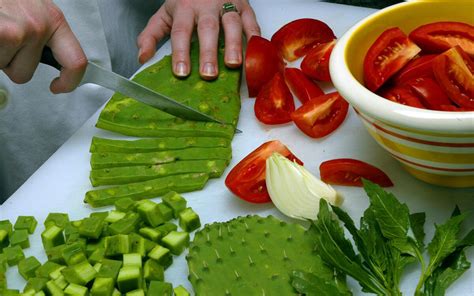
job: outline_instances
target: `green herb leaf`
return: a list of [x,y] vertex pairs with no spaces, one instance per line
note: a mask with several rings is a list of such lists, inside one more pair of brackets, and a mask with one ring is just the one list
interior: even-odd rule
[[385,191],[379,186],[367,180],[363,180],[364,188],[368,195],[369,196],[375,217],[385,238],[389,239],[406,238],[409,224],[409,211],[406,205],[399,202],[393,194]]
[[458,248],[463,248],[469,246],[473,246],[474,244],[474,229],[472,229],[460,242],[458,245]]
[[424,246],[424,239],[425,237],[424,226],[426,219],[426,215],[423,211],[418,213],[414,213],[409,216],[410,224],[412,230],[418,244],[420,248],[418,249],[423,250]]
[[438,267],[426,281],[425,283],[424,290],[425,296],[443,296],[448,287],[460,277],[469,269],[471,264],[467,259],[464,250],[460,250],[455,252],[449,256],[444,260],[442,265]]
[[340,296],[352,295],[345,282],[336,282],[333,277],[327,278],[323,278],[318,275],[320,274],[310,273],[299,270],[294,270],[291,275],[291,283],[294,288],[298,292],[307,296],[329,295]]
[[428,246],[428,252],[430,256],[430,261],[428,269],[428,272],[432,271],[435,268],[450,254],[455,250],[458,244],[457,236],[460,230],[460,226],[463,221],[466,217],[466,213],[461,214],[451,218],[445,223],[441,225],[435,225],[436,229],[433,239]]
[[317,220],[313,222],[316,229],[317,234],[316,246],[322,259],[329,265],[351,276],[356,279],[365,291],[380,294],[385,294],[386,290],[382,284],[362,265],[360,257],[356,255],[350,241],[345,238],[343,229],[339,225],[338,221],[333,219],[327,202],[322,198],[320,201],[320,208]]

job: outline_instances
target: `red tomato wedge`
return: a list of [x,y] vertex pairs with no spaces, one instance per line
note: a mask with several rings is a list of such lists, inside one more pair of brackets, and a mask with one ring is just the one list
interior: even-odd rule
[[315,97],[318,97],[324,95],[324,93],[317,84],[312,81],[300,70],[296,68],[286,68],[284,71],[285,80],[288,86],[291,90],[302,103],[304,103]]
[[429,77],[422,77],[411,80],[406,83],[417,96],[421,101],[423,105],[429,109],[436,110],[442,110],[441,106],[446,105],[450,105],[452,104],[446,93],[434,79]]
[[414,30],[409,34],[409,38],[425,51],[428,52],[440,53],[457,45],[459,46],[472,57],[474,57],[474,26],[460,22],[435,22],[420,26]]
[[366,87],[371,91],[375,91],[381,86],[392,76],[398,71],[409,61],[419,53],[421,49],[406,36],[400,29],[395,27],[386,30],[379,36],[369,49],[364,60],[364,79]]
[[407,63],[405,67],[402,68],[393,78],[393,82],[397,85],[402,85],[408,81],[416,78],[427,77],[434,77],[432,67],[432,60],[438,55],[425,55],[414,59]]
[[335,131],[342,123],[347,115],[349,104],[336,92],[315,98],[305,103],[299,108],[291,114],[291,117],[300,130],[302,130],[307,135],[313,138],[321,138]]
[[359,160],[346,158],[335,159],[322,162],[319,168],[320,172],[321,180],[329,184],[362,187],[362,178],[366,179],[383,187],[388,187],[393,186],[393,184],[389,177],[381,170],[369,164]]
[[305,74],[313,79],[320,81],[325,81],[330,82],[331,80],[329,69],[329,64],[330,56],[334,47],[336,43],[336,39],[328,43],[318,45],[309,51],[303,60],[301,64],[301,69]]
[[422,103],[418,97],[412,91],[409,87],[405,86],[397,86],[381,91],[380,94],[383,97],[394,102],[408,106],[419,108],[426,109],[426,108]]
[[282,71],[284,67],[284,63],[275,46],[268,40],[259,36],[252,36],[247,45],[245,60],[245,71],[249,97],[256,97],[261,88],[269,81],[271,80],[276,72]]
[[263,86],[256,99],[254,107],[255,114],[259,121],[266,124],[283,124],[291,121],[291,117],[290,115],[295,109],[293,97],[284,80],[283,75],[279,72],[277,72],[272,79],[267,84]]
[[279,141],[275,140],[264,143],[239,162],[229,173],[226,178],[225,183],[229,190],[242,199],[254,203],[261,203],[270,202],[271,200],[267,191],[265,179],[266,175],[266,159],[271,156],[274,152],[277,152],[289,159],[303,165],[303,163],[284,145]]
[[293,61],[306,54],[310,49],[319,44],[329,42],[336,38],[333,32],[329,26],[323,22],[315,19],[305,18],[292,21],[281,28],[271,37],[271,42],[274,43],[281,55],[288,61]]
[[459,46],[456,46],[440,55],[433,60],[433,71],[436,79],[446,92],[451,100],[460,107],[465,107],[470,109],[474,109],[474,76],[471,71],[474,67],[470,64],[473,62],[462,57],[464,54]]

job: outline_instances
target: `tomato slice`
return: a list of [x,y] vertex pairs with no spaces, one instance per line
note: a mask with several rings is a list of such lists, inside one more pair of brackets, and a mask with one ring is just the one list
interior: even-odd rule
[[473,67],[469,58],[467,61],[463,56],[465,55],[459,46],[456,46],[435,58],[432,65],[435,78],[445,91],[451,100],[460,107],[465,107],[470,109],[474,108],[474,75],[472,72]]
[[457,45],[461,47],[465,51],[472,57],[474,57],[474,26],[460,22],[435,22],[420,26],[414,30],[409,34],[409,38],[425,51],[429,52],[440,53],[445,51]]
[[383,90],[380,93],[381,96],[385,98],[394,102],[408,106],[425,109],[427,108],[422,104],[420,100],[412,91],[409,87],[405,86],[394,86],[394,87]]
[[328,42],[336,38],[333,32],[329,26],[323,22],[315,19],[306,18],[293,21],[285,25],[276,32],[271,38],[271,42],[275,44],[282,56],[289,61],[293,61],[306,54],[310,49],[319,44]]
[[271,156],[274,152],[277,152],[291,160],[303,165],[303,163],[283,144],[280,141],[276,140],[264,143],[239,162],[229,173],[226,178],[225,183],[229,190],[242,199],[254,203],[261,203],[270,202],[271,200],[267,191],[265,179],[266,173],[266,159]]
[[395,27],[386,30],[379,36],[369,49],[364,60],[364,79],[366,87],[370,90],[373,91],[377,90],[386,81],[399,70],[409,61],[419,53],[421,49],[406,36],[399,28]]
[[346,158],[342,158],[340,159],[335,159],[322,162],[319,168],[320,172],[321,180],[329,184],[362,187],[362,178],[369,180],[383,187],[388,187],[393,186],[393,184],[389,177],[381,170],[369,164],[359,160]]
[[335,131],[343,122],[347,114],[349,104],[336,92],[315,98],[305,103],[299,108],[291,114],[291,117],[300,130],[302,130],[307,135],[313,138],[321,138]]
[[293,97],[284,80],[283,75],[279,72],[277,72],[272,79],[267,84],[263,86],[256,99],[254,107],[255,114],[259,121],[266,124],[281,124],[291,122],[291,117],[290,115],[295,109]]
[[414,94],[416,94],[421,101],[423,105],[430,109],[435,110],[442,110],[441,107],[443,105],[448,105],[452,104],[446,93],[434,79],[429,77],[422,77],[420,78],[416,78],[405,83],[410,87]]
[[291,90],[302,103],[304,103],[315,97],[318,97],[324,95],[324,93],[317,84],[310,80],[300,69],[294,68],[286,68],[284,71],[285,80],[288,86]]
[[254,35],[250,39],[247,45],[245,60],[245,71],[249,97],[256,97],[261,88],[269,81],[271,80],[276,72],[282,71],[284,67],[284,63],[282,58],[279,54],[276,47],[268,40],[259,36]]
[[301,69],[305,74],[313,79],[320,81],[325,81],[330,82],[331,80],[329,69],[329,64],[330,56],[334,47],[336,43],[336,39],[328,43],[318,45],[309,51],[303,60],[301,64]]
[[425,55],[414,59],[408,62],[405,67],[402,68],[393,78],[393,83],[398,85],[402,85],[408,81],[416,78],[427,77],[434,77],[432,67],[432,60],[438,55]]

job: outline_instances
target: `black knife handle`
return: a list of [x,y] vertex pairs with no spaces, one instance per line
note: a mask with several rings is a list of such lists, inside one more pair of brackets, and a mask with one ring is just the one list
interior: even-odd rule
[[54,57],[53,53],[50,47],[46,46],[43,49],[41,57],[40,62],[41,63],[51,66],[57,69],[57,70],[61,70],[62,67],[57,61]]

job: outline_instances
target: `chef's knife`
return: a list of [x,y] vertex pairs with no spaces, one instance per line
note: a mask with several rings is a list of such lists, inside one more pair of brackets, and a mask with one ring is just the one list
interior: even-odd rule
[[[181,118],[197,121],[205,121],[226,124],[210,116],[152,90],[111,71],[104,68],[88,60],[86,71],[80,85],[88,83],[96,84],[117,92],[159,109],[165,112]],[[61,69],[61,65],[56,61],[50,48],[45,46],[42,53],[41,63],[49,65],[59,70]],[[237,134],[242,131],[236,129]]]

